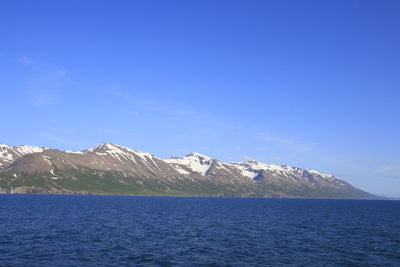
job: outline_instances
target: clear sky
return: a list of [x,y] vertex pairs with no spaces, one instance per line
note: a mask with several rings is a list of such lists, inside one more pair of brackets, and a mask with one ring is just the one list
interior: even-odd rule
[[84,149],[106,141],[153,153],[158,157],[181,156],[194,151],[225,161],[257,160],[268,163],[285,164],[331,173],[371,193],[400,195],[400,1],[396,0],[274,1],[204,1],[5,1],[0,1],[0,58],[1,122],[0,143],[12,145],[27,144],[73,150]]

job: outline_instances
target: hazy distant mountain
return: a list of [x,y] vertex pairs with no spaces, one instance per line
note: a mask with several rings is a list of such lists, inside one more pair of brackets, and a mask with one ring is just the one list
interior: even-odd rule
[[354,187],[330,174],[324,174],[316,171],[281,165],[266,164],[253,161],[227,163],[196,153],[192,153],[180,158],[176,157],[165,159],[161,159],[151,154],[108,143],[103,143],[96,147],[82,151],[63,151],[41,147],[0,145],[0,191],[4,193],[36,193],[119,194],[147,195],[208,196],[248,196],[271,197],[305,197],[328,198],[374,198],[375,196]]

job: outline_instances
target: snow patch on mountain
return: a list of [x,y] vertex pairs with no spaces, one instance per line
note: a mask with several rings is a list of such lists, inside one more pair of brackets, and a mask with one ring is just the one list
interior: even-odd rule
[[240,162],[235,164],[257,171],[266,170],[273,172],[282,172],[280,173],[289,172],[294,172],[296,168],[284,165],[268,164],[263,163],[255,161],[248,161],[244,162]]
[[12,162],[13,160],[13,156],[10,152],[10,150],[8,146],[4,145],[0,145],[0,159],[4,160],[2,161]]
[[157,165],[156,159],[161,160],[151,154],[146,152],[137,151],[130,148],[112,144],[107,142],[105,142],[93,148],[86,150],[86,153],[91,152],[100,155],[104,156],[109,155],[122,163],[126,163],[126,161],[131,161],[140,166],[146,166],[149,170],[155,174],[158,172],[162,172],[161,168]]
[[39,153],[43,152],[43,151],[48,149],[49,148],[42,147],[38,147],[26,145],[22,145],[18,146],[14,146],[13,148],[14,152],[18,154],[20,156],[27,155],[25,154]]
[[7,162],[12,162],[17,158],[21,157],[25,155],[35,153],[39,153],[49,148],[42,147],[38,147],[26,145],[10,146],[2,144],[0,144],[0,160]]
[[181,174],[185,175],[189,175],[191,173],[183,169],[178,165],[173,165],[173,166],[175,169],[177,171]]
[[283,176],[293,179],[293,174],[300,178],[307,180],[313,179],[314,176],[329,180],[335,179],[333,175],[321,173],[314,170],[306,170],[301,168],[293,167],[285,165],[267,164],[254,161],[248,161],[244,162],[238,162],[230,163],[230,165],[238,169],[242,175],[252,180],[256,179],[260,175],[262,171],[267,171],[276,176]]
[[64,153],[73,154],[84,154],[88,151],[75,151],[67,150],[63,152],[66,152]]
[[327,180],[333,179],[336,177],[330,174],[322,173],[321,173],[315,170],[309,169],[308,172],[313,173],[311,174],[317,175],[325,179],[329,179]]
[[137,151],[130,148],[112,144],[107,142],[105,142],[93,148],[86,150],[89,152],[94,152],[99,154],[104,155],[104,153],[121,155],[125,157],[128,157],[132,155],[130,154],[134,154],[146,161],[149,159],[154,158],[155,156],[149,153],[145,152]]
[[243,163],[245,162],[240,162],[236,163],[236,162],[234,163],[229,163],[229,165],[235,168],[244,176],[250,179],[251,180],[253,180],[259,176],[259,171],[253,169],[249,166],[245,164]]
[[[181,158],[172,158],[164,159],[163,161],[167,163],[172,164],[177,171],[181,173],[182,173],[182,169],[179,165],[184,166],[189,169],[193,172],[195,172],[199,173],[204,176],[211,167],[214,161],[215,160],[211,158],[198,153],[193,152]],[[188,174],[190,173],[186,173],[184,174]]]

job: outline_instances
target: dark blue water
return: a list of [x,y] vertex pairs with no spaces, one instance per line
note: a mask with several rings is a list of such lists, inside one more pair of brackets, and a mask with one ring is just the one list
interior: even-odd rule
[[355,265],[366,266],[371,265],[400,266],[400,201],[314,200],[275,199],[191,198],[89,196],[26,195],[0,195],[0,266],[110,266],[135,265],[186,266],[191,265],[246,266],[269,265]]

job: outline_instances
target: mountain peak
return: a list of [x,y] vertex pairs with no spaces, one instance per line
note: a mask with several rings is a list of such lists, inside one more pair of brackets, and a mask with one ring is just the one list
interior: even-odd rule
[[104,142],[99,145],[88,150],[86,151],[89,152],[94,152],[102,155],[107,154],[118,154],[123,155],[129,158],[132,156],[128,156],[134,154],[144,159],[147,157],[150,158],[157,158],[150,153],[138,151],[130,148],[114,144],[108,142]]
[[212,160],[213,158],[207,156],[196,152],[192,152],[184,156],[187,157],[195,157],[207,160]]
[[100,144],[99,147],[108,147],[106,148],[111,147],[121,147],[119,145],[113,144],[109,142],[104,142]]
[[258,164],[261,163],[255,160],[247,160],[243,163],[254,164]]
[[107,150],[115,150],[121,148],[120,146],[112,144],[113,143],[108,142],[104,142],[92,148],[88,149],[88,151],[93,152],[95,152]]

